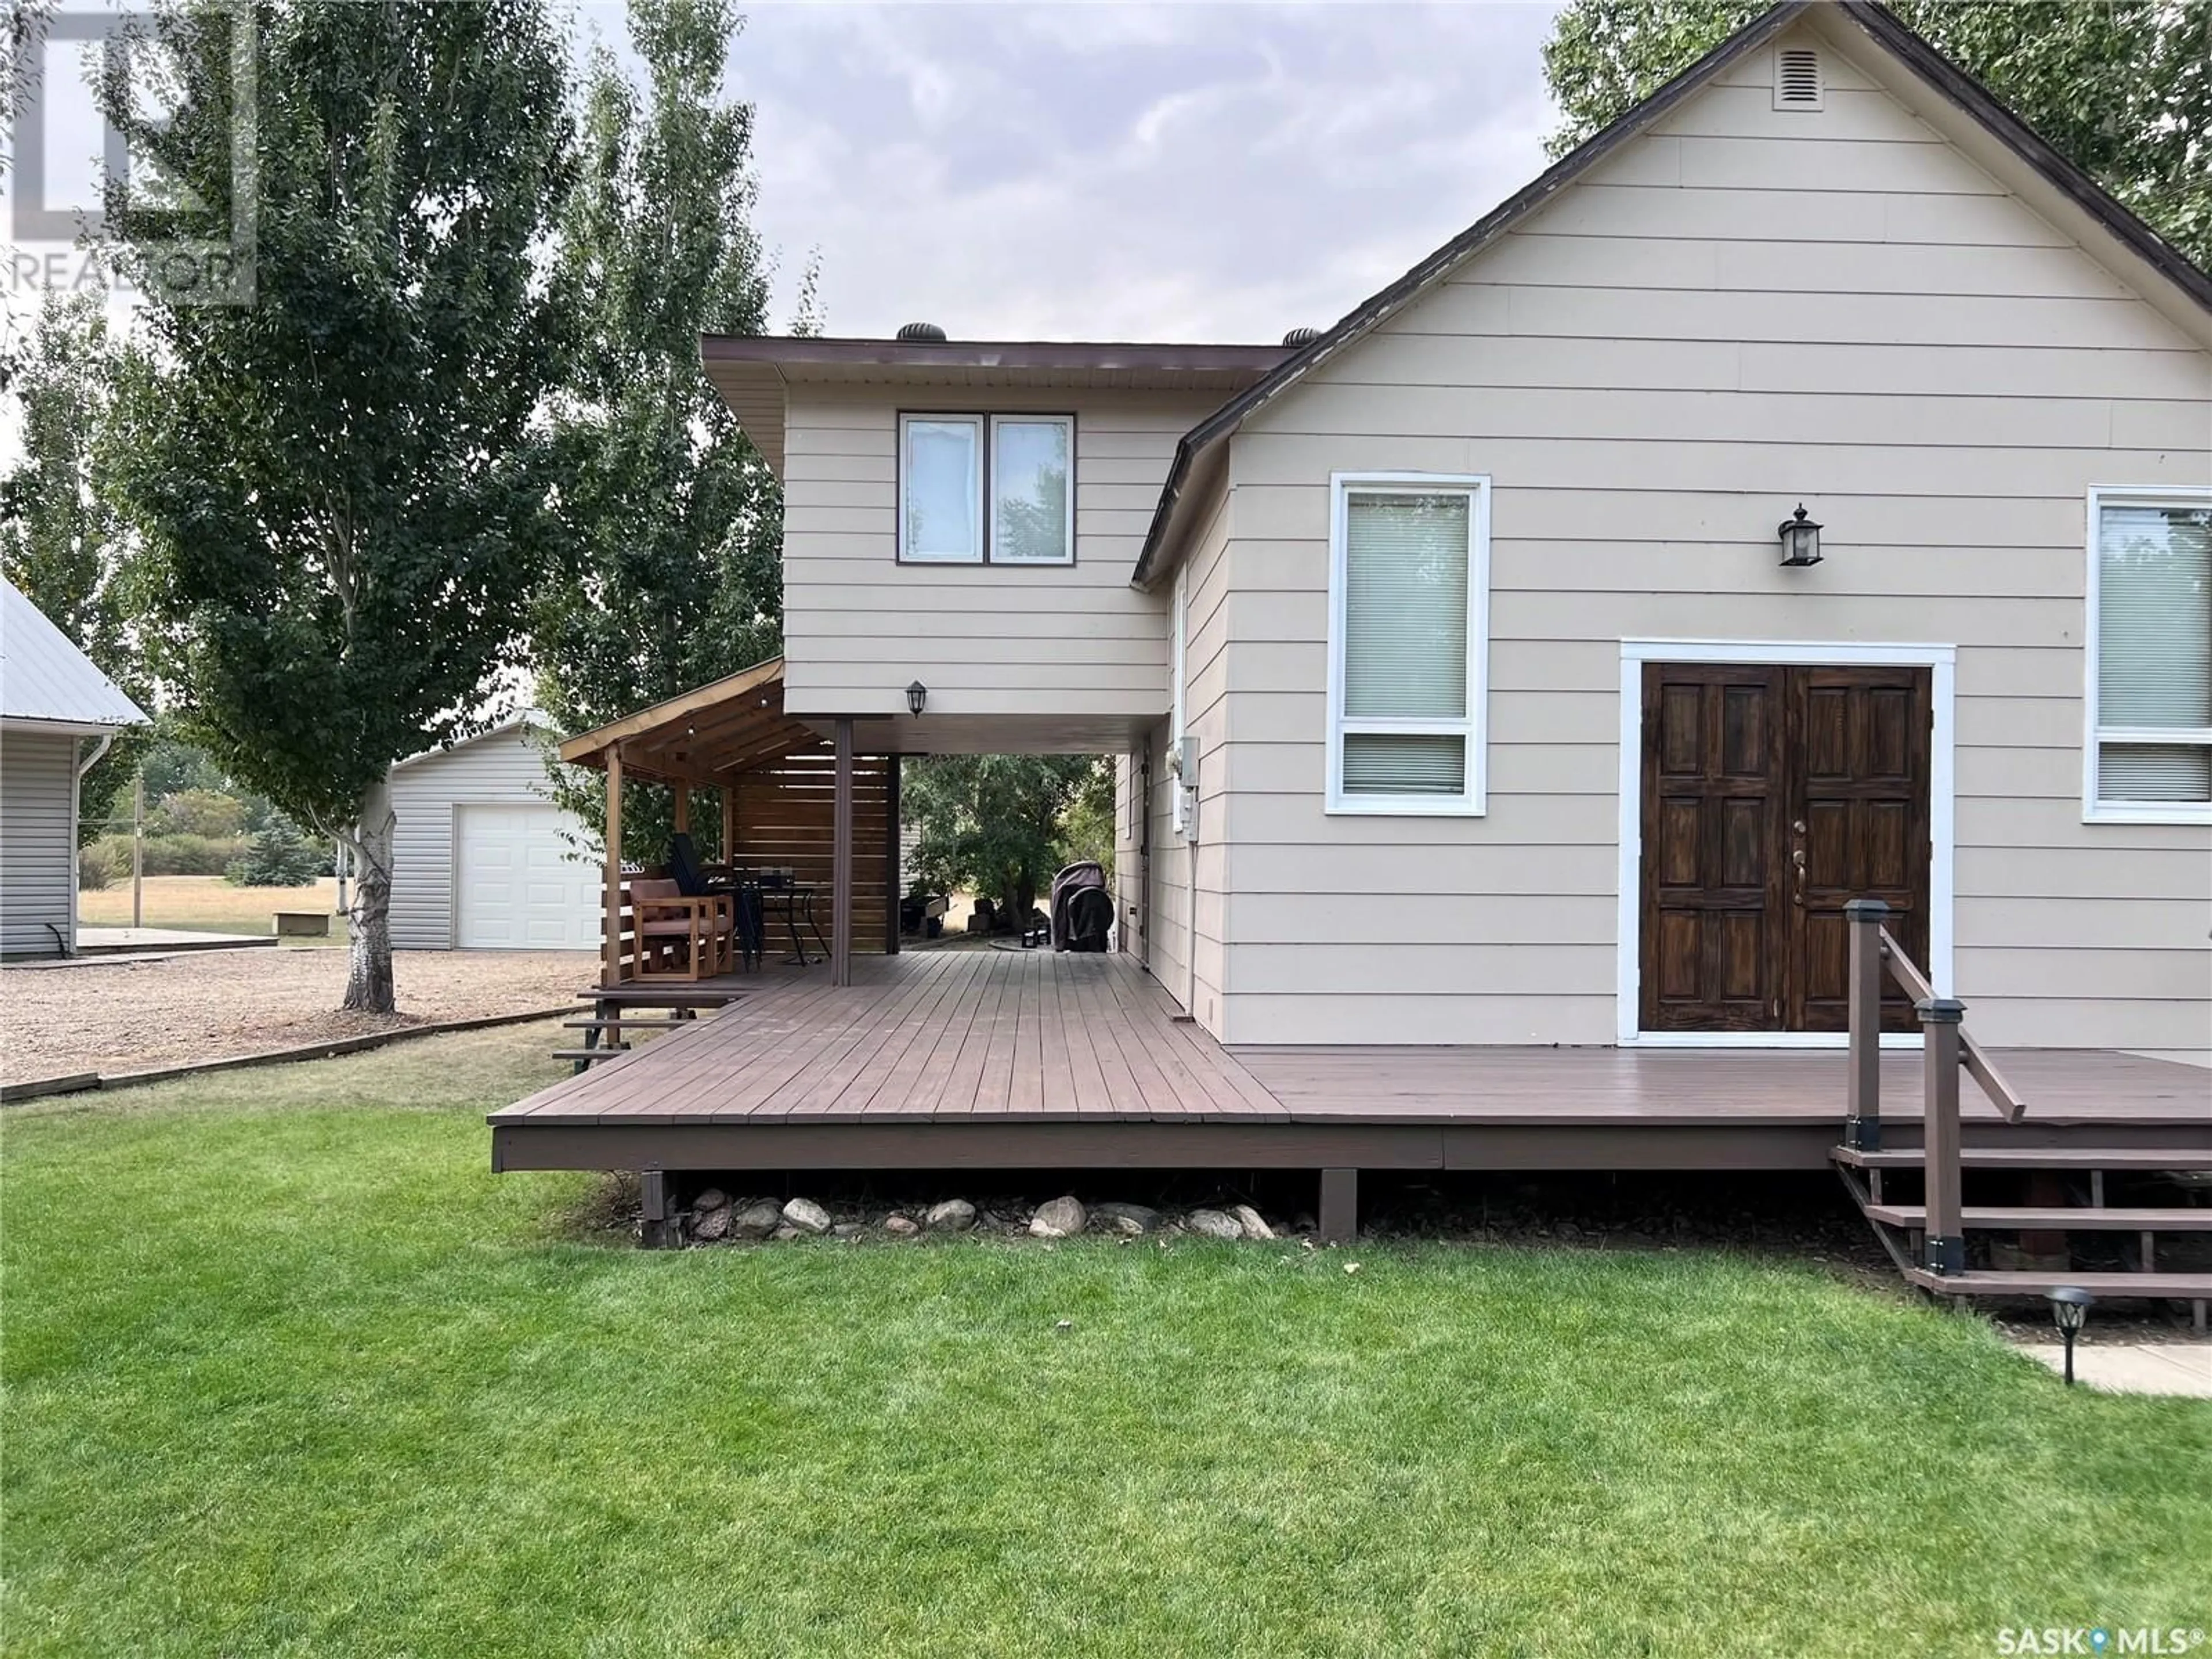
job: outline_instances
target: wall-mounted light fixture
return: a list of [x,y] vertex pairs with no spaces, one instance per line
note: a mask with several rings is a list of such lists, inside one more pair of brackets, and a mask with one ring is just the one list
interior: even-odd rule
[[917,678],[906,690],[907,704],[912,714],[918,717],[923,713],[927,702],[927,687]]
[[1820,544],[1820,525],[1808,518],[1806,508],[1801,501],[1791,518],[1782,522],[1777,531],[1783,554],[1780,563],[1784,568],[1808,567],[1820,562],[1822,558]]

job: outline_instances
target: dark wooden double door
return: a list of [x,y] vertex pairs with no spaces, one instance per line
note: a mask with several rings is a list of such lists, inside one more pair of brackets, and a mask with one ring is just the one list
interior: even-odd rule
[[[1639,1028],[1650,1032],[1839,1031],[1848,1029],[1848,933],[1841,907],[1853,897],[1882,898],[1897,912],[1889,925],[1917,963],[1926,963],[1930,853],[1931,676],[1927,668],[1648,664],[1644,673]],[[1885,1026],[1913,1030],[1911,1009],[1893,994],[1885,1006]]]

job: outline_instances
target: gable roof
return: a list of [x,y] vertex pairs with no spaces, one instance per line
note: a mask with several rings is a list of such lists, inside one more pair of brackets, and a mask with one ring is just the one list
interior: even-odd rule
[[1554,164],[1534,180],[1367,300],[1191,429],[1181,441],[1130,580],[1147,587],[1164,573],[1163,551],[1176,529],[1177,510],[1198,468],[1209,477],[1219,465],[1212,453],[1251,416],[1300,382],[1309,372],[1355,342],[1547,204],[1612,153],[1638,136],[1740,59],[1767,44],[1808,13],[1848,20],[1878,46],[1912,71],[2197,307],[2212,313],[2212,279],[2085,173],[2039,137],[1985,89],[1875,0],[1785,0],[1762,14]]
[[553,725],[548,717],[535,708],[524,708],[489,727],[445,744],[410,755],[393,763],[392,769],[395,771],[448,757],[473,745],[499,736],[532,729],[550,732]]
[[98,731],[147,723],[149,717],[13,583],[0,576],[0,720],[48,726],[65,731]]

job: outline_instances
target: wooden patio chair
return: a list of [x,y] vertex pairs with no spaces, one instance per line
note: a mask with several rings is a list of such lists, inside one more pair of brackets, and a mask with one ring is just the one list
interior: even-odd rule
[[636,943],[635,976],[640,980],[677,980],[693,982],[730,971],[733,965],[736,930],[734,896],[722,892],[687,896],[672,878],[635,878],[629,885]]

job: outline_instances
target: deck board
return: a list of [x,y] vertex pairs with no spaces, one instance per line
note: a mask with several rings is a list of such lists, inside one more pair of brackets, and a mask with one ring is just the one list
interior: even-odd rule
[[[1329,1046],[1225,1048],[1179,1014],[1167,992],[1129,957],[968,947],[855,958],[853,986],[834,987],[825,969],[771,968],[738,976],[742,999],[491,1115],[492,1123],[548,1129],[580,1126],[763,1126],[1202,1123],[1219,1126],[1448,1128],[1823,1127],[1841,1124],[1846,1056],[1839,1051]],[[2028,1127],[2118,1123],[2172,1127],[2178,1144],[2212,1143],[2212,1073],[2179,1064],[2101,1052],[2014,1049],[1995,1059],[2028,1102]],[[1921,1056],[1905,1050],[1883,1057],[1883,1116],[1917,1126]],[[1962,1101],[1970,1126],[2000,1122],[1970,1084]]]

